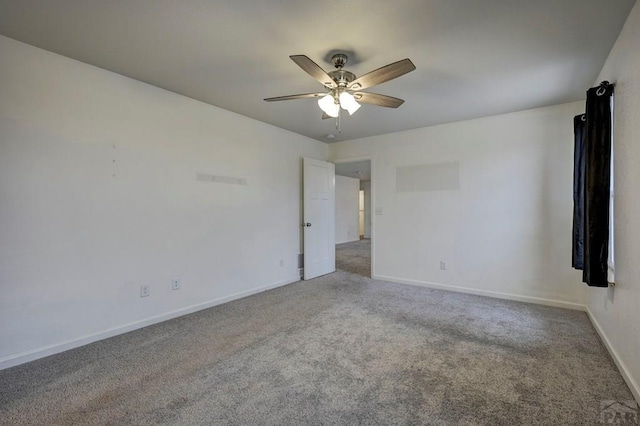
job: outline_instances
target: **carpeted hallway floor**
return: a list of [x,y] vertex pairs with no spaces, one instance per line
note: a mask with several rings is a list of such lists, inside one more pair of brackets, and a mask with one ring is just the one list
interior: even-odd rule
[[341,244],[336,245],[336,269],[342,271],[366,277],[371,277],[371,239],[362,239],[358,241]]
[[[36,425],[100,424],[315,425],[594,425],[599,424],[600,400],[629,400],[633,398],[584,313],[561,309],[375,281],[362,275],[342,270],[307,282],[300,282],[0,372],[0,425],[32,424]],[[367,241],[338,248],[339,266],[352,263],[343,256],[361,256]]]

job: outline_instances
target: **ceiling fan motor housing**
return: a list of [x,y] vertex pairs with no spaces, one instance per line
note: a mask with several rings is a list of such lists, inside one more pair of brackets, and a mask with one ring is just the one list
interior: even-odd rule
[[328,73],[330,77],[334,80],[339,87],[346,87],[348,84],[356,79],[356,76],[352,73],[348,71],[342,69],[338,69]]
[[352,73],[343,69],[347,62],[348,58],[346,54],[341,53],[337,53],[332,56],[331,61],[335,67],[337,69],[328,73],[328,74],[335,82],[338,86],[338,88],[346,88],[348,84],[355,80],[356,76]]

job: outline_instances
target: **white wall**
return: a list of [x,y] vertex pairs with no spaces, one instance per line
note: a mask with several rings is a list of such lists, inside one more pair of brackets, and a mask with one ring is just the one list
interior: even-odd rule
[[[359,233],[361,237],[363,237],[365,232],[365,216],[364,191],[360,188],[359,195]],[[360,182],[361,187],[362,189],[362,182]]]
[[[233,113],[140,82],[5,38],[0,36],[0,259],[0,367],[5,367],[238,296],[298,280],[297,256],[301,249],[301,156],[327,159],[327,145]],[[197,172],[248,179],[245,186],[196,181]],[[172,277],[182,277],[183,289],[176,291],[169,290]],[[139,298],[140,284],[151,285],[151,297]]]
[[[581,282],[581,274],[571,268],[573,135],[572,118],[583,110],[583,101],[568,104],[330,144],[330,159],[335,160],[372,156],[375,165],[374,190],[375,276],[387,280],[431,286],[578,308],[584,307],[586,290]],[[396,167],[457,161],[460,163],[460,190],[398,193],[395,187]],[[440,261],[447,262],[447,270],[440,270]]]
[[590,315],[613,354],[636,398],[640,401],[640,222],[640,193],[639,189],[640,173],[640,3],[636,3],[595,84],[603,80],[615,82],[614,143],[615,220],[615,289],[588,288],[588,307]]
[[360,183],[360,188],[364,193],[364,238],[371,238],[371,181],[366,181]]
[[335,224],[336,228],[335,235],[336,244],[359,240],[359,190],[360,182],[358,179],[335,175],[335,201],[336,199],[335,210],[336,217]]

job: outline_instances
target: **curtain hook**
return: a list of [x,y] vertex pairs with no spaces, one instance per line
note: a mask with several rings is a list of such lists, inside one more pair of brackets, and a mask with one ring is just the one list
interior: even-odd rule
[[610,83],[606,80],[601,82],[596,92],[597,96],[601,96],[605,94],[607,89],[610,85]]

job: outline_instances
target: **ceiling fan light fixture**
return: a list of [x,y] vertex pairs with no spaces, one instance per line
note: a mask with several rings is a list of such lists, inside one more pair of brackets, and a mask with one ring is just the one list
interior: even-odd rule
[[340,94],[339,98],[341,107],[349,112],[350,115],[353,115],[361,106],[355,99],[353,95],[345,91]]
[[331,93],[324,96],[318,100],[318,104],[321,110],[331,117],[338,117],[339,113],[340,106],[335,100],[334,96]]

